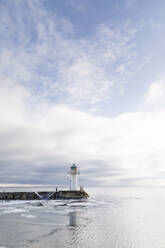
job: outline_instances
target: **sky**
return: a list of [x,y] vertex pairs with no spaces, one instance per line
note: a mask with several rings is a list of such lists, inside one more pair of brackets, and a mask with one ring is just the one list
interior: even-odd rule
[[0,185],[68,185],[68,179],[67,171],[74,162],[80,170],[80,184],[84,186],[107,187],[165,187],[165,74],[164,70],[165,58],[165,0],[142,0],[0,0],[0,145]]

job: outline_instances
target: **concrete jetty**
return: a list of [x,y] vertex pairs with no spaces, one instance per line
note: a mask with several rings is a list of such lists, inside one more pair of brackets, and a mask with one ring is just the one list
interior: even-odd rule
[[90,196],[83,190],[69,191],[71,190],[66,190],[64,191],[47,191],[29,192],[0,192],[0,200],[48,200],[65,199],[77,199],[86,198]]

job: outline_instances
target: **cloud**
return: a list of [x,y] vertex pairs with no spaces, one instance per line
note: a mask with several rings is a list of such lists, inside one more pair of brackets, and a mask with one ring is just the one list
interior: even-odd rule
[[[165,158],[164,153],[164,138],[165,113],[162,109],[160,112],[147,112],[126,113],[115,118],[109,118],[101,117],[75,110],[65,105],[55,105],[51,103],[34,101],[34,96],[29,94],[21,87],[5,89],[0,98],[1,113],[0,120],[0,153],[1,183],[23,183],[63,184],[67,184],[68,181],[66,173],[70,165],[74,162],[78,165],[82,173],[81,184],[86,185],[117,186],[131,186],[164,185],[164,179],[159,175],[163,175]],[[29,101],[34,103],[31,109],[28,103]]]
[[[139,66],[141,58],[136,50],[136,43],[135,39],[139,29],[134,29],[128,21],[123,26],[115,27],[105,24],[100,24],[88,38],[78,38],[75,33],[73,24],[68,19],[61,17],[55,12],[50,12],[43,6],[41,1],[32,1],[28,0],[23,6],[21,1],[15,2],[9,1],[2,4],[0,8],[0,20],[2,24],[0,31],[3,34],[0,39],[1,63],[1,84],[5,79],[5,82],[9,81],[12,85],[20,85],[24,86],[36,96],[45,98],[49,101],[85,107],[93,109],[93,106],[99,103],[110,99],[113,91],[116,87],[123,88],[125,84]],[[11,15],[14,11],[15,15]]]
[[145,105],[149,105],[152,106],[150,105],[157,107],[163,105],[164,107],[165,101],[165,82],[163,79],[152,83],[148,91],[145,96],[145,100],[144,101]]
[[80,2],[79,0],[79,2],[75,0],[65,0],[65,5],[66,7],[70,7],[71,8],[77,12],[82,13],[80,14],[85,14],[86,10],[91,8],[91,5],[89,0],[85,0]]

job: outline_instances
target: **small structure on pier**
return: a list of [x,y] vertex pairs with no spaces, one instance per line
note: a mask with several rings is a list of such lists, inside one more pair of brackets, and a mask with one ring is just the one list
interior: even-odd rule
[[77,167],[74,163],[70,168],[70,171],[69,169],[68,174],[72,175],[70,177],[70,190],[73,191],[77,191],[78,189],[78,182],[77,177],[80,173],[81,172],[77,170]]

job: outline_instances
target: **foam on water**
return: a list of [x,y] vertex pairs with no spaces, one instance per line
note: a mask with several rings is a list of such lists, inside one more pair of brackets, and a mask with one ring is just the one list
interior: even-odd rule
[[29,219],[33,218],[32,219],[37,217],[34,215],[26,214],[22,214],[21,217],[27,218],[31,218]]
[[97,207],[106,206],[108,203],[105,204],[105,201],[98,200],[93,197],[93,198],[78,200],[54,200],[26,201],[0,201],[0,214],[6,214],[17,213],[28,212],[37,210],[39,212],[51,213],[66,214],[70,212],[75,208],[80,211],[84,208],[89,209],[94,209]]
[[9,208],[5,210],[1,213],[4,214],[8,214],[15,213],[19,213],[28,212],[28,210],[15,208],[10,208],[9,210]]

